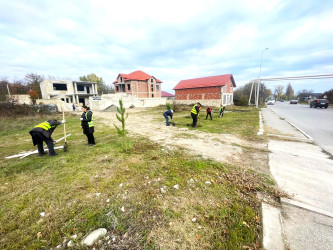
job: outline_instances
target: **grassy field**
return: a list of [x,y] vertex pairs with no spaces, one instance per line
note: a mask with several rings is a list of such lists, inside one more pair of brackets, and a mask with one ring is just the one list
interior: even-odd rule
[[[2,142],[0,149],[0,249],[28,249],[51,248],[70,240],[72,235],[78,235],[73,243],[78,244],[86,234],[100,227],[106,227],[111,240],[104,239],[101,244],[106,248],[179,249],[240,249],[244,247],[260,248],[259,234],[260,224],[257,191],[275,194],[273,183],[269,178],[260,174],[233,166],[193,157],[181,151],[170,151],[141,137],[119,138],[114,128],[102,125],[96,120],[96,146],[90,147],[86,145],[86,138],[82,133],[77,116],[67,117],[67,131],[73,135],[68,140],[69,152],[58,151],[58,157],[40,157],[33,155],[23,159],[7,159],[3,157],[34,149],[28,131],[35,125],[45,120],[44,116],[14,119],[7,118],[0,121],[0,137]],[[227,113],[221,120],[222,128],[204,126],[197,128],[215,133],[224,132],[233,132],[246,136],[253,133],[254,129],[244,127],[245,132],[227,127],[236,127],[233,122],[228,125],[229,117],[234,113]],[[185,126],[188,120],[184,111],[184,117],[176,115],[178,124]],[[62,137],[63,128],[61,124],[52,135],[54,139]],[[254,114],[258,117],[258,112],[250,111],[241,114]],[[173,185],[180,185],[177,190]],[[253,120],[255,127],[258,122]],[[40,216],[43,211],[46,216]],[[212,184],[205,184],[208,180]]]
[[[259,129],[259,110],[254,107],[247,107],[227,106],[226,110],[223,117],[219,119],[219,112],[217,107],[212,107],[212,121],[209,116],[205,121],[206,115],[206,107],[202,107],[202,108],[199,114],[197,126],[195,129],[191,127],[192,123],[192,119],[190,113],[192,106],[177,106],[174,115],[174,120],[178,128],[179,127],[184,127],[201,131],[213,133],[226,134],[234,134],[250,140],[254,140],[258,139],[257,135],[256,135]],[[167,109],[164,107],[159,107],[157,112],[155,111],[156,115],[156,119],[165,118],[160,114]]]

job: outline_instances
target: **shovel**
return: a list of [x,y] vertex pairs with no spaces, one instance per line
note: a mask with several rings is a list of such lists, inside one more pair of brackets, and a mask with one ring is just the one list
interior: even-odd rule
[[[68,146],[67,142],[66,129],[66,123],[62,124],[64,125],[64,135],[65,139],[64,148],[64,152],[67,152]],[[63,120],[65,120],[64,110],[64,106],[62,105]]]

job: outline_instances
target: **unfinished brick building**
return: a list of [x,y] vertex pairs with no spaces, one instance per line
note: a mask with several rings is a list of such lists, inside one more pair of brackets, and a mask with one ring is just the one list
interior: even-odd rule
[[222,104],[225,105],[229,105],[233,103],[233,91],[236,86],[234,79],[232,74],[228,74],[222,75],[208,77],[198,78],[194,79],[182,80],[173,88],[175,91],[176,99],[178,103],[189,104],[199,102],[204,105],[218,106]]
[[139,70],[128,74],[121,74],[121,73],[117,76],[117,80],[112,83],[115,85],[115,93],[126,93],[135,96],[139,98],[161,98],[161,85],[162,81],[144,72]]

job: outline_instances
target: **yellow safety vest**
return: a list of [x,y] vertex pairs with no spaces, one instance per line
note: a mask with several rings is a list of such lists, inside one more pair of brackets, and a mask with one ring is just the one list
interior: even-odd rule
[[196,109],[194,108],[199,105],[195,104],[192,109],[191,112],[192,113],[197,115],[198,114]]
[[42,128],[47,131],[48,130],[55,127],[55,125],[51,126],[52,125],[48,122],[46,121],[42,123],[41,123],[34,127],[38,127]]
[[224,106],[221,106],[220,108],[220,112],[222,112],[224,110]]
[[90,111],[86,112],[85,116],[87,120],[88,118],[87,117],[88,112],[89,112],[91,112],[91,120],[92,121],[88,122],[89,127],[94,127],[93,115],[94,114]]

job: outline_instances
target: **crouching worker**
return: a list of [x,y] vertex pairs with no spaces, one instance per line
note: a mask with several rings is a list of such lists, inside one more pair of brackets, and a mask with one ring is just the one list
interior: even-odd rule
[[93,146],[95,145],[95,141],[93,133],[94,133],[94,128],[93,113],[94,112],[90,111],[90,108],[84,105],[82,108],[83,112],[80,119],[81,121],[81,127],[83,130],[83,135],[84,133],[87,137],[89,146]]
[[170,116],[171,120],[173,119],[173,110],[166,110],[168,111],[164,112],[164,114],[163,114],[166,120],[166,126],[170,126],[169,119]]
[[220,109],[219,110],[219,117],[223,117],[225,109],[225,106],[221,105]]
[[65,123],[65,119],[59,122],[56,120],[49,120],[39,124],[36,126],[29,132],[32,138],[33,144],[34,146],[37,145],[39,156],[41,156],[45,155],[44,149],[43,146],[43,142],[45,142],[48,148],[49,152],[49,156],[55,156],[56,154],[54,150],[54,142],[51,136],[56,127],[61,124]]

